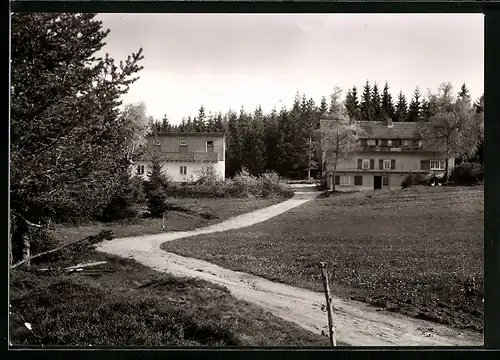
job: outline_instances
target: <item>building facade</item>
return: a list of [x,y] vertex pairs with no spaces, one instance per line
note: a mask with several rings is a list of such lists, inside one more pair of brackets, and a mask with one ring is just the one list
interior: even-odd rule
[[162,170],[171,177],[173,182],[184,182],[195,180],[199,176],[199,172],[207,165],[212,165],[221,180],[225,180],[225,157],[226,141],[224,133],[189,132],[191,133],[160,133],[146,136],[147,142],[146,148],[142,155],[135,161],[132,170],[134,175],[138,175],[146,179],[148,173],[151,168],[151,151],[158,151],[160,154],[160,159],[162,166]]
[[[400,123],[389,120],[385,122],[357,122],[362,131],[357,136],[357,145],[354,151],[348,155],[347,159],[339,159],[337,163],[335,178],[332,173],[333,166],[323,150],[323,172],[327,174],[326,181],[327,188],[332,189],[334,181],[336,190],[364,190],[400,188],[403,180],[410,173],[420,173],[426,175],[430,173],[438,175],[444,174],[445,168],[445,161],[438,153],[425,150],[423,146],[423,129],[432,125],[425,123]],[[322,137],[328,127],[329,121],[322,121],[321,126]],[[449,159],[449,172],[454,168],[454,159]]]

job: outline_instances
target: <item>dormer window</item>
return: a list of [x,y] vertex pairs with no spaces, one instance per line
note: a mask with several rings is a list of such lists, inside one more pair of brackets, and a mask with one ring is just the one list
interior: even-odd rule
[[206,152],[209,153],[213,153],[214,151],[214,142],[212,141],[206,141]]
[[182,153],[187,153],[187,149],[188,141],[185,139],[183,139],[179,141],[179,151]]

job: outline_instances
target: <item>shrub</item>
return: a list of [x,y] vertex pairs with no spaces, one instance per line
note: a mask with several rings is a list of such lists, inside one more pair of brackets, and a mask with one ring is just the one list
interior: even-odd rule
[[203,165],[201,170],[197,172],[197,178],[195,181],[196,184],[213,185],[214,185],[218,184],[222,182],[218,174],[217,173],[213,164],[206,164],[208,165]]
[[455,184],[462,185],[468,185],[477,183],[483,180],[483,166],[478,163],[464,162],[454,168],[451,174],[451,179]]
[[425,183],[425,176],[419,173],[409,173],[403,180],[400,187],[404,188],[411,187],[409,186],[421,185]]

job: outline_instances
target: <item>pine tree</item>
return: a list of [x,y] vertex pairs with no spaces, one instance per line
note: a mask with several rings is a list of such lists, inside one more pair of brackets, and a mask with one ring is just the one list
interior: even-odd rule
[[395,121],[400,122],[405,122],[407,118],[408,114],[408,108],[406,98],[402,91],[400,91],[398,95],[398,101],[396,105],[394,122]]
[[374,113],[372,104],[371,87],[368,80],[367,80],[363,88],[363,93],[361,98],[360,111],[360,120],[363,121],[373,121],[374,119]]
[[238,121],[238,117],[236,113],[230,110],[227,114],[227,125],[228,129],[226,143],[227,141],[226,164],[226,174],[230,177],[232,177],[241,170],[241,154],[240,147],[241,145],[239,140],[240,138],[240,131]]
[[467,103],[467,107],[468,106],[472,104],[470,93],[464,82],[461,87],[459,94],[458,92],[458,97],[460,101],[463,101]]
[[207,118],[205,129],[205,131],[210,132],[214,132],[215,126],[215,122],[214,115],[210,112]]
[[160,132],[171,132],[173,129],[166,114],[165,114],[162,119],[161,123]]
[[198,116],[194,118],[193,125],[193,130],[196,132],[204,132],[206,129],[206,118],[205,109],[203,105],[201,105],[198,112]]
[[407,121],[410,122],[416,122],[420,121],[420,117],[421,105],[420,99],[421,95],[419,87],[417,85],[417,87],[414,91],[413,97],[411,102],[409,106],[408,113]]
[[327,100],[325,96],[322,96],[321,98],[319,110],[319,113],[321,117],[325,116],[328,112],[328,105]]
[[345,104],[346,109],[350,120],[351,122],[356,121],[358,121],[359,117],[359,105],[357,97],[357,90],[355,86],[354,85],[353,89],[348,91],[346,95]]
[[183,117],[180,124],[179,123],[178,130],[180,132],[186,132],[187,126],[187,122],[186,118]]
[[225,132],[225,127],[222,115],[219,111],[214,120],[214,132]]
[[384,120],[382,116],[381,107],[381,99],[377,83],[374,83],[373,88],[372,86],[371,102],[373,110],[374,120],[375,121],[380,121]]
[[195,127],[194,122],[191,116],[192,115],[189,115],[186,121],[185,132],[195,132]]
[[393,102],[392,96],[389,91],[389,86],[387,82],[386,82],[384,86],[383,92],[382,95],[381,107],[382,117],[385,118],[386,114],[389,118],[394,119],[395,115],[395,110]]
[[433,115],[431,111],[430,104],[429,100],[425,98],[422,101],[420,115],[420,120],[423,122],[428,122],[429,120],[432,116]]
[[147,205],[150,216],[155,217],[161,217],[167,209],[166,198],[166,190],[171,180],[171,178],[163,171],[161,163],[161,152],[153,150],[151,153],[151,169],[147,175],[148,180],[145,186],[146,191]]
[[89,218],[98,212],[108,203],[119,180],[119,172],[130,165],[127,152],[132,135],[121,119],[119,108],[122,97],[137,78],[137,74],[141,69],[142,49],[118,64],[108,54],[98,58],[95,54],[102,50],[109,31],[102,28],[102,24],[93,13],[13,13],[11,17],[10,102],[10,208],[11,220],[20,227],[11,229],[11,239],[13,246],[19,246],[21,258],[29,256],[27,230],[30,225],[71,218],[82,221]]

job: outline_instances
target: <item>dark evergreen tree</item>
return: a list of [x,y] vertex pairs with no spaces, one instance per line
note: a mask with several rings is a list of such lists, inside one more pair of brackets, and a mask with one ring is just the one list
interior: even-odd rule
[[219,132],[225,132],[225,126],[222,115],[220,112],[215,116],[214,121],[214,130],[212,131]]
[[161,217],[167,209],[166,198],[166,190],[170,182],[170,178],[165,173],[162,168],[161,161],[161,153],[153,149],[150,154],[151,158],[151,169],[147,175],[147,181],[145,184],[148,212],[153,217]]
[[196,132],[204,132],[206,129],[206,118],[205,109],[203,105],[201,105],[199,109],[197,117],[194,118],[193,125],[193,130]]
[[185,132],[195,132],[195,125],[193,120],[191,116],[189,115],[186,121]]
[[27,257],[29,246],[28,228],[35,224],[45,224],[50,221],[85,220],[101,210],[109,201],[120,178],[121,169],[129,167],[128,151],[131,134],[119,114],[120,100],[137,77],[137,73],[141,70],[142,49],[118,64],[108,54],[98,58],[95,54],[102,50],[109,31],[102,28],[102,24],[93,13],[13,13],[11,18],[10,79],[10,211],[11,221],[20,226],[12,229],[10,235],[13,246],[20,245],[20,257]]
[[408,115],[407,120],[409,122],[419,122],[420,120],[421,104],[421,100],[420,102],[421,95],[419,87],[417,85],[417,87],[414,91],[413,97],[411,102],[410,103],[408,111]]
[[327,114],[329,109],[328,110],[328,105],[327,100],[325,96],[322,96],[321,98],[319,110],[319,114],[322,118],[323,117]]
[[171,132],[173,129],[172,125],[170,123],[168,118],[166,114],[165,114],[162,119],[161,123],[160,132]]
[[187,130],[187,122],[186,118],[183,117],[180,124],[179,123],[178,130],[180,132],[186,132]]
[[382,118],[385,118],[386,114],[389,118],[394,119],[395,115],[395,110],[393,101],[392,96],[389,90],[389,86],[387,82],[386,82],[383,90],[381,104],[381,113]]
[[363,91],[361,99],[360,110],[360,120],[363,121],[373,121],[375,117],[374,110],[372,104],[372,98],[371,87],[368,80],[367,80],[363,88]]
[[358,121],[360,116],[359,113],[359,105],[357,95],[357,90],[355,86],[347,92],[345,101],[345,105],[350,121]]
[[215,130],[215,122],[214,115],[210,112],[207,118],[205,129],[205,131],[210,132],[214,132]]
[[226,142],[227,149],[226,154],[226,172],[227,176],[232,177],[241,170],[241,165],[240,137],[240,133],[237,114],[233,111],[229,111],[227,115],[227,126],[228,128]]
[[383,121],[384,117],[382,112],[381,99],[377,83],[374,83],[373,88],[372,86],[371,102],[373,110],[374,121]]
[[395,121],[399,122],[403,122],[406,121],[408,114],[408,108],[406,98],[402,91],[400,91],[398,95],[398,101],[396,105],[394,122]]

